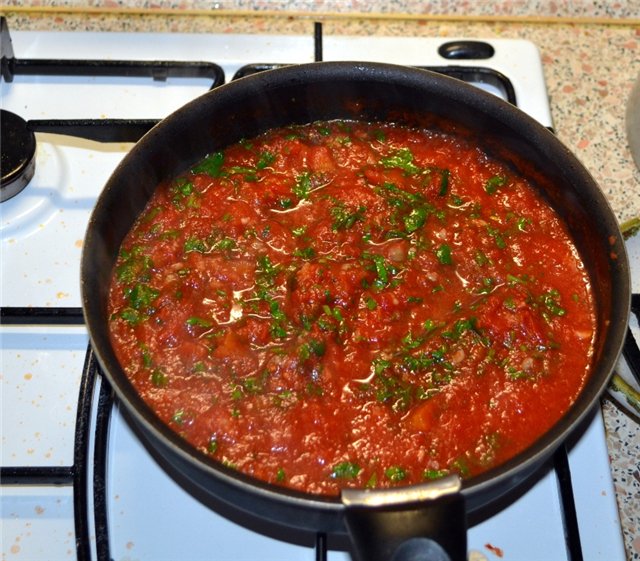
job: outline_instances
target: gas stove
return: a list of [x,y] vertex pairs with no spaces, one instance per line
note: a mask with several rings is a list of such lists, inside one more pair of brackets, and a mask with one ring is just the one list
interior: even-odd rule
[[[2,453],[2,559],[227,560],[349,560],[343,545],[323,535],[298,536],[249,525],[204,503],[168,475],[131,428],[102,377],[91,352],[80,309],[79,263],[88,216],[110,173],[132,145],[150,126],[193,98],[232,78],[278,65],[327,60],[368,60],[426,67],[468,81],[515,104],[547,127],[552,125],[540,57],[536,46],[524,40],[483,40],[423,38],[323,36],[317,23],[307,36],[137,33],[17,32],[3,29],[2,108],[22,118],[35,133],[34,160],[22,163],[31,178],[23,189],[0,205],[2,244]],[[540,560],[625,560],[601,414],[597,410],[574,440],[561,449],[524,492],[473,524],[469,531],[469,559]]]

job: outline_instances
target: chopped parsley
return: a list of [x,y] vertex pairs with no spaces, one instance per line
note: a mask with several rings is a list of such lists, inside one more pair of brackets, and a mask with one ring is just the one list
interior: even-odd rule
[[348,479],[353,479],[357,477],[361,471],[361,467],[357,463],[346,461],[335,465],[332,469],[331,474],[331,478]]
[[504,186],[507,182],[507,177],[499,175],[495,175],[490,178],[484,185],[484,190],[489,194],[495,194],[500,187]]
[[215,178],[220,177],[224,160],[224,153],[219,151],[210,154],[199,163],[191,169],[193,173],[203,173]]
[[419,173],[422,169],[414,164],[414,156],[410,149],[406,148],[402,148],[391,156],[380,159],[380,164],[386,168],[398,168],[410,175]]
[[333,218],[332,227],[333,231],[341,231],[350,229],[358,222],[363,220],[366,210],[365,206],[358,206],[355,210],[350,208],[343,202],[337,202],[330,210],[331,217]]

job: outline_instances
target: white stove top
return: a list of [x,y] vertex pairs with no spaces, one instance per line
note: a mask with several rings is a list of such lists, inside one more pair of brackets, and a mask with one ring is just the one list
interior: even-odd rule
[[[0,303],[3,307],[80,307],[79,262],[85,227],[96,197],[114,167],[132,145],[128,144],[103,144],[60,135],[37,133],[36,175],[23,193],[0,205],[2,244],[2,283]],[[108,446],[107,489],[111,559],[118,560],[314,560],[313,544],[292,545],[241,527],[202,505],[178,485],[152,460],[115,407],[112,415]],[[1,466],[68,466],[73,464],[75,419],[79,386],[88,338],[82,326],[5,325],[0,328],[2,344],[2,435]],[[25,59],[208,60],[222,65],[228,80],[242,64],[313,62],[314,37],[281,36],[12,32],[15,57]],[[205,79],[170,79],[167,83],[135,78],[15,77],[13,83],[1,82],[1,107],[27,119],[162,118],[209,87]],[[496,54],[489,60],[448,61],[437,54],[441,39],[370,37],[323,37],[323,60],[371,60],[419,65],[489,66],[510,78],[520,107],[548,127],[551,123],[540,58],[534,45],[525,41],[490,40]],[[469,529],[470,559],[536,560],[568,560],[556,472],[550,468],[525,495],[493,517]],[[75,559],[76,553],[72,488],[68,486],[1,485],[1,500],[3,560]],[[622,561],[624,555],[602,421],[599,412],[568,455],[584,559]],[[344,551],[329,551],[330,561],[351,559]],[[95,528],[91,527],[91,553],[95,555]]]

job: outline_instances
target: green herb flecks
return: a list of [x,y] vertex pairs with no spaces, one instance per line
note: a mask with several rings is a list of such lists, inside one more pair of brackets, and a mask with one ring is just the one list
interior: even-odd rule
[[366,209],[364,206],[360,206],[355,209],[349,207],[342,202],[339,202],[330,208],[330,213],[333,220],[332,225],[332,229],[335,231],[342,231],[350,229],[358,222],[363,220],[365,215]]
[[372,365],[373,371],[376,376],[381,374],[388,369],[392,367],[393,363],[389,360],[380,358],[377,358],[372,361]]
[[532,279],[526,274],[519,277],[512,274],[507,274],[506,279],[509,286],[523,285],[527,285]]
[[313,259],[316,255],[315,249],[311,246],[306,247],[297,249],[293,252],[294,256],[299,257],[304,260],[309,260]]
[[536,373],[530,370],[524,370],[520,368],[517,368],[508,364],[505,364],[505,368],[504,370],[508,378],[513,381],[524,380],[531,380],[536,378]]
[[270,332],[273,338],[280,339],[287,337],[288,333],[288,319],[286,315],[282,310],[278,301],[269,299],[269,309],[272,319],[270,328]]
[[376,400],[382,403],[386,403],[390,405],[392,410],[396,412],[404,412],[409,408],[413,400],[414,387],[399,376],[393,375],[392,371],[383,371],[383,373],[378,374],[374,381]]
[[209,440],[206,448],[208,453],[213,455],[216,454],[219,448],[219,444],[218,440],[216,436],[212,436]]
[[370,476],[365,485],[366,488],[371,489],[375,488],[377,487],[378,479],[377,475],[374,471]]
[[204,253],[218,252],[225,253],[234,250],[237,245],[235,240],[225,236],[221,237],[223,232],[217,231],[205,238],[201,238],[194,236],[187,238],[183,245],[183,252],[186,254],[191,252]]
[[388,264],[383,256],[379,255],[372,255],[371,258],[373,261],[375,266],[375,270],[377,277],[373,283],[376,288],[381,289],[387,286],[389,283],[392,272],[388,266]]
[[439,262],[444,265],[451,265],[453,262],[451,249],[448,244],[441,244],[436,250],[436,256]]
[[365,298],[365,304],[367,308],[369,311],[373,311],[377,308],[378,304],[377,304],[376,300],[369,296],[368,296],[366,297]]
[[292,188],[293,194],[300,199],[303,200],[308,198],[312,188],[311,177],[309,172],[305,172],[297,176],[296,182]]
[[405,350],[411,350],[416,348],[423,344],[425,340],[425,338],[421,336],[415,336],[412,332],[408,332],[401,340],[402,344],[402,348]]
[[139,283],[129,289],[125,290],[125,294],[131,307],[135,310],[141,312],[149,310],[153,302],[159,295],[159,291],[147,284],[143,283]]
[[414,354],[408,354],[403,357],[403,367],[412,372],[429,372],[431,375],[431,381],[435,384],[445,384],[450,382],[453,378],[455,371],[453,364],[448,360],[449,348],[447,345],[442,345],[434,350],[421,352]]
[[158,298],[159,294],[158,290],[145,283],[138,283],[133,286],[125,288],[124,293],[126,299],[129,305],[119,312],[119,317],[129,323],[134,325],[146,320],[156,311],[153,305],[154,301]]
[[305,361],[313,357],[321,357],[325,354],[326,346],[324,341],[312,339],[304,343],[303,343],[299,349],[298,354],[300,360]]
[[273,339],[282,339],[288,336],[289,332],[290,322],[282,308],[280,301],[275,293],[277,288],[277,278],[281,271],[282,267],[275,263],[273,263],[268,255],[261,255],[256,261],[254,294],[258,302],[266,303],[271,320],[269,331]]
[[423,328],[427,334],[431,333],[433,331],[437,328],[439,324],[435,321],[430,319],[428,319],[423,322]]
[[263,151],[260,155],[258,162],[256,163],[256,167],[258,170],[262,170],[272,165],[276,158],[275,154],[267,151]]
[[477,324],[477,320],[474,316],[469,318],[456,320],[450,330],[442,331],[441,334],[442,337],[451,341],[458,341],[464,334],[468,333],[474,336],[479,341],[486,345],[487,343],[486,337],[482,331],[479,328]]
[[191,169],[192,173],[203,173],[215,178],[220,177],[222,173],[222,168],[224,161],[224,156],[223,152],[213,152]]
[[370,269],[375,272],[376,277],[372,282],[372,286],[379,291],[391,286],[395,286],[398,282],[395,278],[399,272],[399,268],[384,258],[384,256],[367,252],[362,255],[364,259],[371,262]]
[[201,253],[205,253],[209,250],[205,241],[198,238],[192,237],[185,240],[183,247],[184,253],[195,252]]
[[212,244],[212,251],[220,251],[222,252],[229,251],[236,248],[236,243],[234,239],[228,237],[224,237]]
[[186,322],[187,326],[196,327],[209,328],[213,326],[213,322],[210,320],[202,317],[192,316],[187,319]]
[[253,167],[243,166],[233,166],[223,171],[229,176],[236,175],[242,175],[244,180],[248,182],[256,182],[258,179],[257,172],[257,168]]
[[492,261],[491,260],[484,252],[480,250],[476,250],[474,254],[474,262],[480,267],[484,267],[488,265],[492,265]]
[[163,210],[162,206],[156,206],[146,211],[141,217],[140,220],[141,223],[148,224],[152,223],[160,214],[162,214]]
[[129,250],[123,250],[120,254],[120,262],[115,271],[117,280],[122,283],[145,282],[150,279],[150,273],[153,267],[152,259],[145,253],[144,248],[137,246]]
[[414,164],[414,156],[410,149],[406,148],[402,148],[390,157],[381,158],[380,163],[384,168],[399,168],[409,175],[417,174],[421,171],[420,167]]
[[454,472],[459,473],[461,477],[465,478],[469,476],[471,472],[468,459],[464,456],[460,456],[451,463],[450,470]]
[[291,390],[287,389],[282,389],[272,396],[272,402],[274,406],[280,409],[285,409],[293,405],[297,402],[298,398],[297,394]]
[[386,203],[396,211],[390,214],[389,222],[393,227],[391,231],[387,233],[387,238],[400,237],[405,237],[418,231],[426,222],[430,215],[439,215],[434,206],[428,203],[422,193],[405,190],[390,182],[386,182],[379,186],[374,188],[374,192],[385,199]]
[[506,240],[504,235],[501,231],[496,228],[492,226],[487,226],[486,228],[489,236],[493,239],[496,246],[500,249],[505,249],[507,246]]
[[501,186],[505,186],[507,182],[507,178],[503,176],[499,175],[495,175],[488,180],[487,181],[484,186],[485,192],[489,194],[495,194]]
[[539,296],[538,301],[542,307],[542,315],[547,322],[551,321],[552,317],[563,317],[566,313],[566,309],[561,306],[560,301],[560,295],[557,289],[553,289]]
[[316,323],[321,330],[325,332],[336,332],[339,334],[346,332],[346,326],[344,317],[342,313],[342,309],[338,306],[332,307],[326,304],[322,306],[323,314],[317,319]]
[[184,409],[180,408],[175,412],[173,421],[180,426],[187,427],[193,425],[197,415],[195,411],[191,409]]
[[416,207],[411,210],[410,213],[403,218],[405,229],[408,233],[412,233],[420,228],[425,224],[428,213],[427,209],[424,207]]
[[173,205],[177,208],[182,211],[188,208],[199,208],[199,195],[195,190],[192,182],[185,178],[182,177],[175,180],[171,185],[169,189],[169,194]]
[[352,479],[356,478],[361,471],[361,467],[357,463],[346,461],[333,466],[331,473],[331,478],[344,479]]
[[154,364],[154,362],[150,351],[147,345],[141,342],[140,347],[140,353],[142,364],[144,368],[151,368]]
[[449,185],[450,171],[446,169],[442,169],[440,176],[440,186],[438,194],[442,197],[446,196],[449,190]]
[[272,289],[275,285],[276,278],[280,271],[280,266],[272,262],[268,255],[263,255],[258,258],[256,265],[256,287],[259,298],[264,298],[267,292]]
[[391,182],[385,182],[382,186],[375,189],[376,193],[384,197],[390,205],[395,207],[420,206],[425,206],[426,209],[433,210],[426,204],[424,196],[420,193],[414,193],[401,189]]
[[432,480],[441,478],[448,475],[449,471],[442,469],[427,469],[422,472],[423,479],[428,480]]
[[390,481],[394,482],[398,482],[402,481],[406,478],[408,474],[406,470],[399,466],[392,466],[387,468],[386,467],[384,474]]
[[155,369],[151,372],[150,379],[151,383],[156,387],[160,388],[165,387],[168,383],[168,376],[163,372],[159,369]]
[[526,232],[528,227],[532,224],[532,220],[528,218],[524,217],[518,217],[516,227],[519,232]]
[[362,386],[361,390],[368,392],[372,391],[377,401],[383,403],[389,404],[393,411],[398,412],[406,411],[412,403],[415,389],[411,384],[402,379],[402,373],[396,371],[396,365],[392,360],[377,358],[372,361],[371,367],[373,375],[372,381]]

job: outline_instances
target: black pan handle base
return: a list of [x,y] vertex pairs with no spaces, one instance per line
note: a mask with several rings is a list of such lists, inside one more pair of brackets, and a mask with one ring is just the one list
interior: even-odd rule
[[384,490],[342,490],[342,501],[345,506],[345,521],[353,547],[356,561],[465,561],[467,557],[467,523],[464,499],[460,492],[461,482],[457,476],[449,476],[442,479],[421,485],[403,488]]

